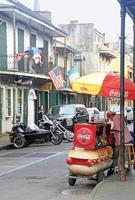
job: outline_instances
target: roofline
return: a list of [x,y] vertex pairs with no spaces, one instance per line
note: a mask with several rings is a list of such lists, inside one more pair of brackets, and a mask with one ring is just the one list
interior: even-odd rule
[[68,34],[56,26],[51,23],[50,23],[44,18],[40,15],[34,13],[36,12],[33,11],[29,8],[22,4],[18,2],[17,3],[12,0],[6,0],[9,2],[14,4],[16,6],[8,5],[4,5],[0,6],[0,8],[5,8],[5,9],[7,8],[12,10],[16,10],[17,13],[17,9],[18,10],[30,16],[31,17],[33,18],[31,19],[39,20],[42,24],[43,26],[43,23],[47,25],[49,29],[50,28],[55,30],[53,31],[57,31],[61,33],[61,36],[65,37],[65,36],[69,35]]
[[[81,54],[82,53],[71,46],[70,45],[66,45],[64,46],[64,44],[60,41],[56,40],[56,48],[62,48],[66,48],[74,52],[75,53]],[[63,45],[63,47],[58,47],[57,44],[57,43],[61,43],[59,44]],[[54,41],[55,41],[55,40],[54,39]]]

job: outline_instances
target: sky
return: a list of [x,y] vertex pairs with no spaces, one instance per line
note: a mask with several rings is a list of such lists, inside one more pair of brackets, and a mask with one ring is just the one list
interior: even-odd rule
[[[54,25],[65,24],[70,23],[71,20],[77,20],[79,24],[80,23],[93,23],[95,28],[100,32],[105,34],[105,42],[116,42],[119,40],[120,32],[120,6],[117,0],[38,0],[41,12],[46,10],[51,12],[52,14],[52,22]],[[130,44],[134,43],[132,42],[133,28],[132,29],[133,24],[131,19],[127,14],[126,17],[126,42]],[[33,10],[35,0],[20,0],[18,1]]]

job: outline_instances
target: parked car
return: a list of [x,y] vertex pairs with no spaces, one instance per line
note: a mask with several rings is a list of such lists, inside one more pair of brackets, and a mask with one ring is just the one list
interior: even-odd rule
[[[133,108],[129,106],[125,106],[124,109],[124,114],[126,121],[132,121],[133,119]],[[120,106],[112,106],[110,109],[110,111],[116,112],[116,114],[120,114]]]
[[94,107],[90,107],[88,108],[87,109],[87,110],[89,114],[89,122],[94,121],[99,121],[100,119],[99,111],[98,108]]
[[54,118],[60,122],[64,127],[70,130],[73,130],[74,126],[74,123],[79,123],[77,122],[81,123],[88,122],[89,120],[89,116],[88,112],[86,108],[83,104],[68,104],[64,105],[57,105],[50,108],[47,115],[48,115],[48,117],[52,119],[53,118]]

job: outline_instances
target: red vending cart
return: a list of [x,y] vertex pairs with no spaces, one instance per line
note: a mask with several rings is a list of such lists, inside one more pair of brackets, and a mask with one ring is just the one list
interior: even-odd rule
[[72,149],[69,150],[68,155],[67,161],[66,161],[68,165],[69,173],[68,179],[69,185],[75,185],[76,181],[77,178],[81,176],[86,177],[90,179],[94,177],[95,178],[97,182],[99,182],[103,179],[104,175],[104,171],[108,169],[112,166],[113,158],[113,149],[112,147],[113,143],[112,136],[110,130],[110,124],[99,123],[83,124],[79,124],[79,123],[75,125],[74,130],[74,141]]

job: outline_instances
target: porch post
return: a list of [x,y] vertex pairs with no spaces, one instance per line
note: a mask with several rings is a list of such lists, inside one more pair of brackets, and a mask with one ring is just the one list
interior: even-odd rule
[[119,175],[120,181],[124,181],[126,180],[125,167],[125,156],[124,135],[124,78],[125,58],[125,25],[126,7],[126,0],[122,0],[124,1],[121,1],[121,13],[120,11],[121,17],[121,28],[120,45],[120,153],[120,163],[121,169],[119,173]]
[[56,31],[55,33],[54,46],[54,66],[55,68],[57,64],[56,61],[56,52],[57,54],[56,49]]
[[67,38],[65,36],[64,39],[64,77],[65,83],[65,87],[67,87],[67,53],[66,46],[67,46],[66,42]]
[[[133,19],[133,81],[135,84],[135,19]],[[133,111],[133,120],[134,118],[133,123],[133,127],[134,139],[133,137],[134,141],[134,148],[135,146],[135,99],[133,102],[134,113]]]
[[16,15],[14,10],[13,12],[13,51],[14,57],[13,55],[14,59],[14,70],[16,67],[16,62],[15,58],[16,52]]

